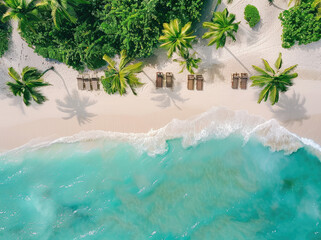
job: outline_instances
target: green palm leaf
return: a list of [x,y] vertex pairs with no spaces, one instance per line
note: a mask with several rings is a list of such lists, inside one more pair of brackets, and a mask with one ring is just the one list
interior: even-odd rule
[[266,100],[268,95],[271,87],[271,84],[270,84],[266,86],[261,92],[259,96],[258,103],[262,103],[261,102],[264,98],[266,102]]
[[274,74],[275,74],[275,72],[271,67],[268,62],[264,59],[262,59],[266,70]]
[[282,66],[282,55],[283,54],[279,53],[279,56],[275,63],[275,66],[278,71]]

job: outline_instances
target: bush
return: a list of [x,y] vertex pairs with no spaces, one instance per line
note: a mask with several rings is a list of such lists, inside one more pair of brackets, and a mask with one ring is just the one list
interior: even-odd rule
[[260,15],[258,10],[255,6],[248,4],[245,8],[244,14],[244,18],[248,23],[251,28],[253,28],[260,20]]
[[[11,25],[10,27],[9,23],[4,23],[0,20],[0,57],[2,57],[4,53],[8,50],[8,45],[9,39],[11,35],[11,30],[12,32]],[[0,4],[0,18],[1,20],[3,15],[6,12],[7,8],[1,2]]]
[[112,57],[123,49],[127,50],[128,56],[134,58],[147,57],[153,54],[153,50],[158,44],[158,39],[161,33],[163,23],[175,18],[179,18],[184,23],[199,20],[201,10],[204,0],[158,0],[148,1],[126,0],[90,0],[90,4],[80,5],[76,12],[79,17],[78,21],[75,25],[66,20],[59,30],[54,27],[51,18],[50,11],[43,11],[39,13],[44,21],[33,23],[34,27],[37,31],[36,34],[30,31],[22,33],[23,38],[27,41],[29,45],[34,47],[36,52],[40,55],[46,58],[52,58],[65,63],[80,71],[86,67],[95,69],[105,65],[105,61],[101,60],[104,54]]
[[321,21],[316,20],[317,10],[311,6],[311,2],[305,2],[298,6],[293,7],[288,10],[286,10],[280,14],[279,18],[283,27],[282,40],[282,48],[289,48],[293,46],[297,41],[299,45],[306,44],[320,40],[321,36]]

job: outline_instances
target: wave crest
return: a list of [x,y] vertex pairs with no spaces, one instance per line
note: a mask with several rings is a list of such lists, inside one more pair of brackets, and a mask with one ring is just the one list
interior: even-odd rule
[[215,107],[204,113],[192,118],[185,120],[174,119],[164,127],[157,130],[151,130],[147,133],[122,133],[97,130],[93,131],[81,132],[69,137],[63,137],[51,142],[42,143],[33,146],[25,145],[18,150],[25,150],[26,148],[37,149],[59,143],[68,143],[83,142],[85,143],[103,139],[115,141],[129,142],[142,151],[147,151],[150,155],[154,155],[164,153],[167,149],[166,141],[170,139],[182,138],[182,143],[184,147],[192,146],[197,144],[201,141],[205,141],[214,138],[225,138],[232,134],[239,134],[243,136],[245,144],[252,136],[256,138],[265,146],[270,147],[271,151],[283,151],[287,154],[290,154],[305,146],[321,159],[321,147],[310,139],[301,138],[285,129],[274,119],[266,121],[262,117],[251,115],[246,111],[235,111],[220,107]]

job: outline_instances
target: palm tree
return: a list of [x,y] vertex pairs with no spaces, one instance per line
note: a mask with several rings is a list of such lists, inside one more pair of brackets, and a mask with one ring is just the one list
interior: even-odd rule
[[49,8],[51,11],[52,18],[55,26],[59,29],[63,19],[66,19],[72,22],[72,23],[76,23],[77,20],[76,15],[74,8],[81,4],[87,4],[89,3],[85,0],[78,0],[74,1],[68,0],[41,0],[41,2],[37,4],[37,7],[42,7]]
[[297,73],[289,74],[290,71],[294,69],[298,65],[294,65],[290,67],[285,69],[283,72],[279,72],[282,65],[282,54],[279,52],[279,56],[275,63],[276,71],[274,71],[266,60],[262,59],[265,67],[265,70],[256,66],[251,66],[258,72],[262,74],[258,76],[253,76],[249,78],[254,81],[251,86],[257,86],[262,88],[264,87],[259,96],[258,103],[261,103],[262,100],[267,101],[268,96],[272,105],[278,102],[279,98],[279,92],[286,92],[288,89],[288,87],[293,85],[292,79],[297,77],[298,75]]
[[103,59],[109,64],[108,68],[105,72],[105,76],[101,80],[103,86],[105,90],[108,94],[113,94],[119,92],[121,96],[126,93],[127,86],[130,87],[134,95],[137,95],[134,88],[143,85],[139,80],[135,74],[142,72],[143,63],[139,62],[134,64],[128,65],[132,59],[127,56],[126,50],[122,50],[120,54],[120,61],[118,69],[116,67],[116,62],[106,55],[103,56]]
[[193,39],[197,36],[192,36],[193,32],[191,30],[191,22],[189,22],[183,27],[181,27],[181,25],[180,20],[176,19],[175,20],[171,20],[169,24],[165,23],[163,24],[164,28],[162,31],[164,35],[160,36],[159,40],[164,43],[159,46],[168,49],[168,58],[172,57],[172,54],[175,52],[179,53],[180,51],[184,51],[185,49],[192,48],[191,43]]
[[206,39],[211,38],[211,39],[208,44],[209,46],[214,44],[215,42],[216,44],[216,50],[220,47],[224,47],[226,42],[226,37],[231,37],[234,41],[236,40],[234,34],[235,33],[237,32],[239,23],[241,22],[235,23],[234,24],[235,19],[235,15],[233,14],[228,15],[230,14],[226,8],[221,12],[214,12],[213,14],[213,18],[212,22],[204,22],[203,25],[204,28],[209,28],[209,31],[205,33],[202,37],[202,38]]
[[27,27],[34,32],[34,30],[31,23],[39,20],[36,14],[37,14],[36,9],[36,1],[38,0],[32,0],[28,2],[27,0],[3,0],[4,3],[8,8],[7,12],[3,15],[2,20],[4,22],[8,21],[12,19],[16,19],[20,21],[18,26],[21,31],[25,31]]
[[181,73],[183,72],[185,68],[192,74],[194,74],[195,73],[193,69],[193,68],[198,69],[198,63],[202,62],[200,58],[194,58],[196,54],[196,52],[194,52],[191,56],[190,53],[187,51],[181,53],[181,58],[182,56],[183,60],[175,59],[172,61],[178,62],[182,68],[180,72]]
[[26,66],[22,69],[21,77],[11,66],[8,70],[8,74],[16,81],[14,82],[8,82],[6,83],[11,91],[15,96],[22,96],[24,104],[28,107],[31,103],[32,98],[36,103],[41,104],[48,99],[40,93],[37,88],[51,85],[43,81],[42,77],[48,70],[53,70],[53,66],[42,73],[35,68]]

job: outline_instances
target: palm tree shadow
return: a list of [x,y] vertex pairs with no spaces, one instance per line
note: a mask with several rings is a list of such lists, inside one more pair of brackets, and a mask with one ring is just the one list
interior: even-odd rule
[[58,99],[56,101],[58,110],[67,114],[67,116],[62,118],[66,120],[76,117],[79,124],[80,125],[85,124],[91,122],[91,118],[95,116],[96,116],[96,114],[90,113],[86,110],[86,108],[96,103],[96,101],[90,101],[89,97],[80,97],[76,89],[71,94],[64,97],[63,101],[62,101]]
[[202,61],[200,65],[199,64],[199,69],[196,73],[203,74],[207,73],[208,75],[208,82],[214,82],[214,79],[217,79],[224,80],[225,78],[222,72],[222,70],[225,65],[215,59],[215,61],[212,57],[212,51],[208,50],[208,48],[201,48],[198,54],[201,57]]
[[240,59],[234,55],[230,49],[225,46],[224,47],[231,55],[237,62],[239,62],[240,65],[251,75],[252,75],[252,72],[244,65],[242,61],[240,61]]
[[307,114],[307,110],[304,106],[306,101],[305,97],[301,98],[300,94],[296,94],[294,91],[291,97],[290,97],[283,95],[279,102],[275,105],[279,108],[277,109],[273,109],[270,105],[269,107],[271,111],[274,115],[274,117],[283,123],[288,126],[290,126],[294,124],[294,122],[298,122],[301,124],[303,120],[310,118]]
[[155,90],[154,94],[157,96],[151,98],[151,100],[158,102],[158,107],[165,108],[169,107],[172,105],[173,105],[180,110],[181,110],[177,103],[180,102],[182,103],[188,100],[189,99],[182,98],[179,93],[182,88],[181,84],[178,83],[174,90],[167,88],[162,88]]

